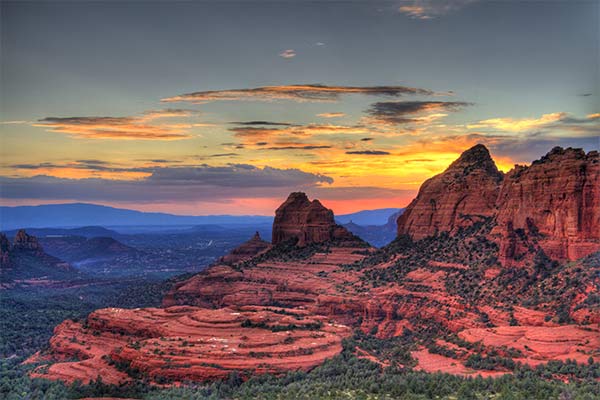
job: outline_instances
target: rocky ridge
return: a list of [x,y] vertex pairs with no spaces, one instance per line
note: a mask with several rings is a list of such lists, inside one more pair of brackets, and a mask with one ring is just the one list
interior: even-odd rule
[[600,158],[597,151],[586,153],[580,149],[555,147],[545,156],[528,166],[517,166],[504,176],[497,169],[487,149],[482,145],[477,145],[462,154],[446,171],[426,181],[422,186],[417,196],[398,219],[398,235],[407,235],[416,240],[446,232],[455,233],[460,228],[487,217],[495,220],[495,226],[490,235],[500,246],[500,260],[504,266],[516,265],[528,253],[530,248],[538,246],[550,257],[560,260],[574,260],[600,250]]
[[47,281],[56,277],[66,277],[77,271],[67,263],[46,253],[36,237],[28,234],[23,230],[19,230],[15,236],[12,245],[9,240],[4,234],[0,234],[0,274],[1,287],[10,287],[17,283],[24,285],[34,284],[39,280]]
[[470,224],[473,219],[493,216],[495,212],[495,205],[503,175],[498,170],[485,146],[477,145],[466,151],[442,173],[427,180],[423,183],[416,198],[409,205],[397,221],[398,225],[397,230],[399,235],[407,234],[416,240],[438,234],[445,231],[454,232],[460,227]]
[[[520,228],[517,214],[509,214],[506,220],[512,221],[516,242],[531,261],[527,268],[515,268],[502,259],[506,237],[499,228],[498,200],[507,180],[496,169],[486,149],[477,145],[449,167],[442,177],[433,177],[411,205],[413,210],[398,229],[408,229],[389,245],[377,251],[356,240],[340,240],[326,208],[296,192],[278,209],[272,247],[250,258],[227,265],[222,261],[178,284],[164,297],[162,310],[143,309],[100,313],[106,322],[96,325],[94,313],[85,322],[94,328],[93,336],[107,337],[122,332],[121,340],[135,345],[117,343],[107,355],[118,365],[132,366],[159,381],[206,380],[222,378],[215,370],[229,371],[233,368],[253,373],[280,371],[281,364],[295,370],[299,365],[277,351],[272,342],[253,354],[262,353],[261,366],[276,365],[274,369],[256,367],[249,352],[233,363],[227,354],[185,349],[154,350],[157,335],[182,336],[177,327],[173,332],[160,330],[180,323],[163,323],[165,313],[175,313],[185,324],[186,336],[202,335],[196,322],[222,324],[219,309],[229,316],[238,313],[251,322],[234,322],[241,328],[263,329],[271,324],[258,317],[269,311],[279,315],[302,314],[302,318],[326,322],[340,328],[339,337],[350,335],[347,326],[383,339],[412,338],[414,347],[410,354],[414,368],[432,372],[439,370],[455,374],[493,376],[511,372],[502,364],[485,371],[469,367],[470,356],[510,357],[513,361],[533,366],[555,360],[598,361],[600,310],[597,295],[600,288],[600,252],[573,263],[560,263],[548,257],[543,247],[562,231],[543,233],[535,215],[528,231]],[[47,358],[53,363],[43,376],[52,379],[93,379],[102,357],[88,357],[73,372],[64,360],[74,353],[62,344],[51,348]],[[67,329],[57,329],[53,341],[64,343],[76,333],[89,339],[85,324],[74,327],[65,321]],[[573,158],[572,150],[555,150],[546,162]],[[360,352],[384,366],[396,361],[388,356]],[[262,346],[256,336],[245,334],[250,349]],[[144,337],[154,338],[139,351],[137,343]],[[596,154],[582,164],[593,171]],[[428,201],[427,196],[454,204],[450,206]],[[584,232],[582,240],[594,244],[592,235]],[[122,328],[120,313],[129,321],[136,321]],[[557,178],[549,174],[546,184],[551,185]],[[340,347],[333,346],[327,355],[336,354]],[[131,371],[125,370],[125,379],[131,379]],[[174,353],[174,357],[165,357],[161,352]],[[460,195],[460,189],[475,193]]]
[[85,323],[66,321],[57,326],[48,351],[44,354],[39,353],[30,358],[28,362],[55,361],[51,366],[36,368],[31,375],[40,378],[58,379],[71,383],[77,380],[87,383],[101,376],[105,383],[120,384],[133,380],[131,375],[143,376],[156,383],[170,383],[224,379],[233,371],[246,375],[265,373],[279,373],[291,370],[308,370],[341,351],[341,340],[350,333],[347,327],[329,322],[326,317],[310,315],[304,310],[252,307],[206,309],[189,307],[151,308],[131,310],[112,308],[98,310],[89,315]]

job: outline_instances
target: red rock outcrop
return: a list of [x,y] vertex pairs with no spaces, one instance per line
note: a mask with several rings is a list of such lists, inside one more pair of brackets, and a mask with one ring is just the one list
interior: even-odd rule
[[272,244],[275,245],[296,237],[298,246],[305,246],[312,243],[319,243],[336,240],[353,240],[354,236],[344,228],[335,223],[333,211],[325,207],[317,200],[310,201],[304,192],[295,192],[290,194],[286,201],[277,209],[273,225],[272,236]]
[[502,173],[498,171],[486,147],[482,145],[476,145],[465,152],[442,173],[431,178],[423,183],[416,198],[409,205],[397,221],[399,235],[407,234],[416,240],[435,235],[444,231],[451,232],[460,227],[469,224],[470,220],[466,216],[475,217],[479,216],[490,217],[495,214],[495,204],[502,179]]
[[520,230],[530,236],[536,237],[539,244],[550,258],[562,260],[575,260],[600,249],[600,157],[597,151],[586,153],[580,149],[556,147],[545,156],[526,167],[518,165],[505,176],[497,201],[497,226],[492,233],[501,237],[501,256],[507,261],[515,257],[514,244],[514,231]]
[[[137,369],[155,382],[221,379],[235,369],[249,374],[311,368],[341,350],[340,339],[349,333],[347,325],[386,339],[410,333],[422,347],[412,353],[418,369],[466,375],[497,375],[511,372],[502,367],[493,371],[473,371],[465,363],[471,353],[507,355],[531,365],[575,357],[578,361],[598,360],[600,309],[596,295],[600,282],[600,253],[563,266],[548,259],[528,271],[500,266],[497,257],[499,248],[509,257],[520,257],[538,245],[552,253],[552,245],[564,230],[548,231],[536,210],[522,222],[518,211],[538,204],[554,208],[584,208],[575,226],[571,217],[561,219],[567,238],[573,225],[578,233],[566,248],[586,242],[593,250],[595,211],[585,209],[598,204],[597,152],[584,155],[571,149],[554,151],[528,168],[518,168],[503,181],[484,146],[477,146],[464,153],[447,171],[427,182],[411,204],[407,218],[399,217],[399,231],[419,238],[445,231],[458,234],[415,242],[401,238],[379,252],[358,241],[335,226],[332,212],[301,193],[293,193],[277,211],[273,232],[273,249],[243,264],[227,265],[222,261],[173,286],[163,300],[163,309],[101,310],[91,314],[86,325],[68,321],[58,327],[51,341],[50,361],[59,363],[36,369],[33,375],[69,381],[94,379],[101,370],[115,383],[132,378],[114,366]],[[430,343],[419,341],[418,331],[435,335],[443,355],[434,353]],[[552,197],[549,201],[523,195],[515,201],[511,192],[529,191]],[[264,244],[244,246],[238,252],[240,257],[250,256]],[[300,245],[323,244],[295,249],[281,243],[296,237]],[[560,173],[536,171],[538,163],[558,169]],[[504,235],[500,223],[492,230],[498,220],[510,227],[510,235]],[[592,215],[592,226],[582,222],[583,216]],[[568,198],[582,193],[579,203]],[[457,229],[473,223],[472,230]],[[545,191],[549,184],[557,194]],[[81,361],[64,361],[76,356]],[[383,366],[392,360],[378,360]],[[566,187],[555,186],[556,179]],[[249,241],[258,244],[258,236]]]
[[1,271],[0,280],[3,286],[10,287],[15,284],[24,285],[31,285],[48,283],[55,279],[63,279],[71,276],[76,270],[70,265],[61,260],[46,253],[36,237],[29,235],[23,230],[19,230],[16,235],[12,245],[5,235],[0,235],[0,263]]
[[38,354],[30,358],[29,362],[55,362],[51,365],[38,367],[31,375],[35,377],[71,382],[78,380],[87,383],[101,375],[105,383],[117,384],[132,380],[126,371],[137,371],[155,382],[207,381],[226,378],[231,371],[238,371],[242,374],[280,373],[295,370],[308,370],[340,352],[342,339],[350,334],[349,327],[329,322],[326,317],[310,315],[304,310],[256,307],[209,309],[185,306],[162,309],[151,308],[130,310],[113,308],[98,310],[90,314],[85,324],[68,320],[56,327],[49,349],[44,355]]
[[586,153],[580,149],[556,147],[545,156],[528,166],[517,166],[504,176],[498,171],[485,146],[477,145],[462,154],[446,171],[424,182],[417,196],[398,219],[398,235],[406,234],[417,240],[443,232],[453,232],[481,217],[493,217],[497,225],[490,234],[500,246],[499,258],[503,265],[512,265],[538,245],[552,258],[560,260],[574,260],[600,250],[600,158],[597,151]]
[[254,236],[248,241],[234,249],[228,254],[220,258],[216,263],[221,263],[231,265],[248,260],[258,255],[271,248],[271,244],[268,242],[261,239],[260,235],[257,231]]
[[28,235],[25,231],[21,229],[17,233],[14,239],[13,246],[13,250],[18,251],[39,252],[43,252],[42,247],[35,236]]

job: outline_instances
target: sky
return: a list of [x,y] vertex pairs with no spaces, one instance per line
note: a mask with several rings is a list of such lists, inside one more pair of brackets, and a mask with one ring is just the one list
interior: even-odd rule
[[74,2],[1,1],[0,122],[0,204],[9,205],[85,202],[142,210],[194,215],[221,214],[270,215],[291,191],[304,191],[340,214],[366,209],[407,206],[424,180],[444,170],[463,151],[480,142],[487,146],[501,171],[536,160],[556,146],[579,147],[589,151],[600,149],[600,42],[600,1],[528,1],[426,0],[381,2],[337,1],[246,1],[209,2]]

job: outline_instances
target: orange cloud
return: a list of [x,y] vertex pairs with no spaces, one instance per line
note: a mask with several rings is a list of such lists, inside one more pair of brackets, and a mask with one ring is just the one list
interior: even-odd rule
[[342,112],[326,112],[328,113],[323,113],[317,114],[318,117],[327,118],[335,118],[344,117],[346,114]]
[[505,118],[494,118],[480,121],[476,123],[467,125],[469,129],[491,128],[509,132],[520,132],[539,128],[547,126],[549,124],[558,122],[565,119],[568,115],[566,112],[558,112],[556,113],[544,114],[539,118],[525,118],[521,119]]
[[336,101],[340,95],[351,94],[357,94],[381,96],[422,95],[433,95],[434,91],[424,89],[401,86],[369,86],[365,87],[347,86],[331,86],[315,84],[291,85],[269,86],[245,89],[222,90],[194,92],[162,99],[163,102],[182,102],[203,103],[213,101],[232,101],[245,100],[264,101],[283,100],[325,102]]
[[150,121],[160,118],[188,116],[190,114],[185,110],[161,110],[159,111],[150,111],[139,117],[49,117],[32,124],[33,126],[49,128],[53,132],[65,133],[77,138],[94,139],[137,140],[180,140],[192,137],[188,130],[192,126],[188,124],[151,124]]
[[303,126],[287,126],[279,128],[253,127],[235,127],[230,129],[236,137],[240,138],[249,143],[254,143],[258,141],[262,141],[274,138],[291,137],[299,137],[308,138],[313,136],[341,134],[356,134],[363,135],[371,132],[365,126],[352,126],[311,124]]

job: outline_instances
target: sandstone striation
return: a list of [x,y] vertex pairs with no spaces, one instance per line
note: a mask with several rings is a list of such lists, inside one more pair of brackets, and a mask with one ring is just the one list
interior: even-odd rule
[[336,240],[354,240],[354,236],[344,228],[335,223],[333,211],[325,207],[317,200],[310,201],[304,192],[295,192],[290,194],[286,201],[277,209],[273,225],[272,238],[272,244],[276,245],[291,239],[297,239],[297,246],[305,246],[312,243],[319,243]]
[[175,383],[185,381],[207,381],[226,378],[232,371],[239,371],[242,375],[268,373],[276,374],[294,370],[308,370],[340,352],[342,339],[351,333],[346,326],[330,322],[326,317],[309,314],[304,310],[256,307],[209,309],[185,306],[160,309],[152,308],[131,310],[112,308],[98,310],[89,315],[85,324],[67,320],[56,328],[48,352],[31,357],[28,362],[54,362],[50,365],[37,367],[31,375],[35,377],[73,382],[77,380],[87,383],[101,375],[105,383],[120,384],[131,380],[131,375],[143,376],[156,383]]

